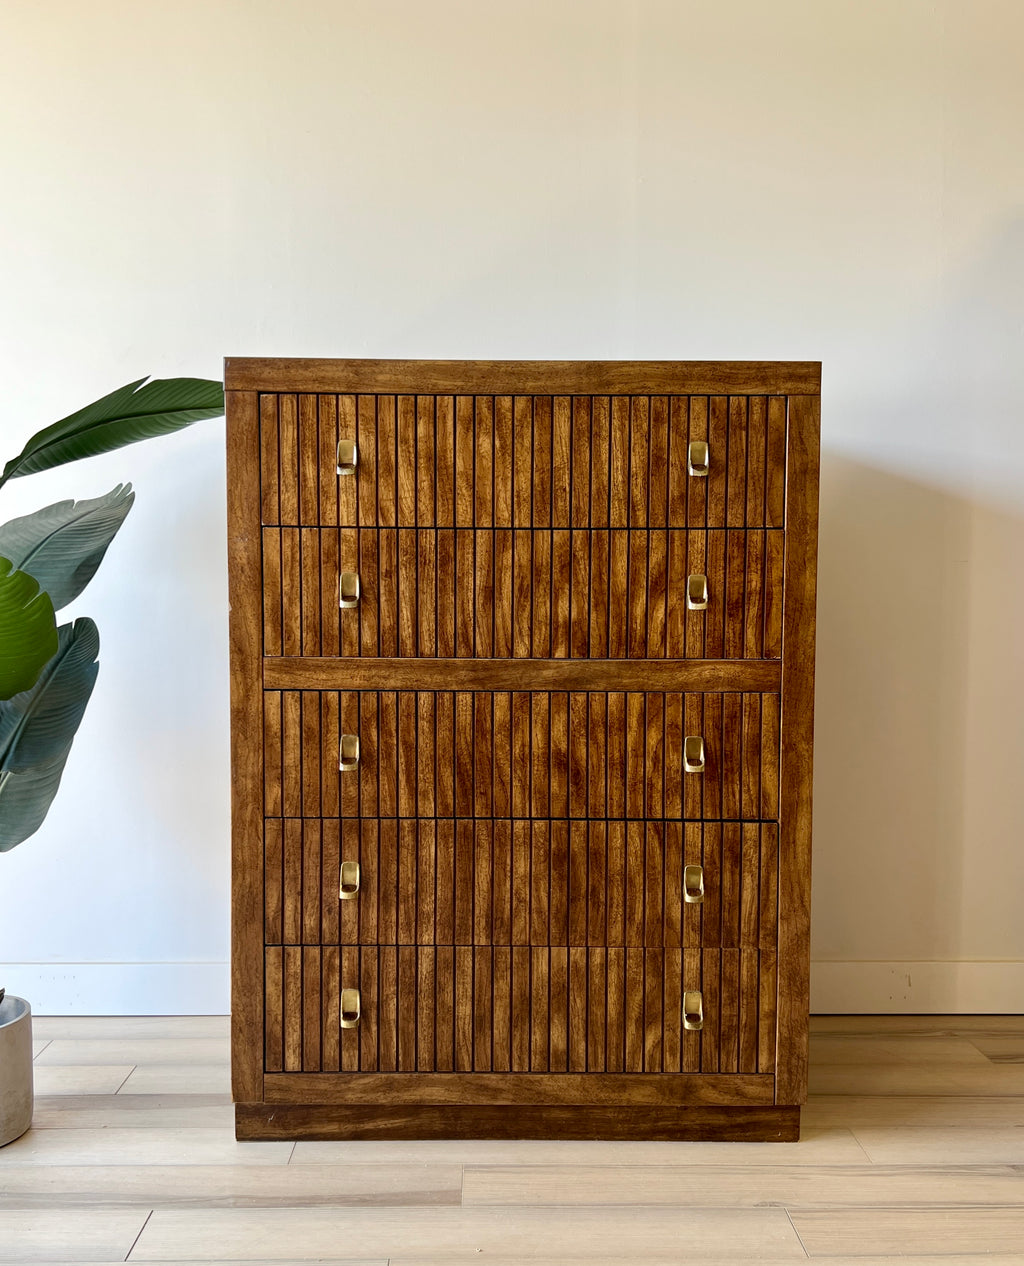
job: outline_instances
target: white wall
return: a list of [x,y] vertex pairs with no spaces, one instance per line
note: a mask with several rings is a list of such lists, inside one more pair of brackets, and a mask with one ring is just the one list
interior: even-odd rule
[[[0,44],[0,296],[3,451],[14,451],[31,431],[140,373],[218,375],[223,354],[481,357],[821,358],[824,374],[814,946],[816,1009],[1019,1010],[1024,999],[1024,764],[1022,316],[1024,181],[1020,156],[1024,7],[1007,0],[210,0],[6,0]],[[135,480],[139,504],[78,609],[96,616],[103,636],[102,674],[56,806],[40,835],[0,860],[0,955],[7,984],[46,1011],[215,1011],[227,1008],[228,798],[222,423],[203,423],[188,434],[8,486],[0,515]]]

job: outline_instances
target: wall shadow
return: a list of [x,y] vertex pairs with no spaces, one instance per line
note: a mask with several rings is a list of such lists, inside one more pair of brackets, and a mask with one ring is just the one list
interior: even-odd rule
[[819,562],[812,958],[829,960],[955,958],[960,917],[957,884],[965,845],[964,832],[968,612],[963,590],[969,565],[970,503],[947,492],[827,450],[822,454]]

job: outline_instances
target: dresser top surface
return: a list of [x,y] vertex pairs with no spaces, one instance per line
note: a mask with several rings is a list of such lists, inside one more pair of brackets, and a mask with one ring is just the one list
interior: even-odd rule
[[434,394],[723,394],[816,395],[820,392],[821,362],[801,361],[670,361],[612,360],[592,361],[340,359],[302,358],[227,358],[224,365],[227,390],[278,392],[344,392]]

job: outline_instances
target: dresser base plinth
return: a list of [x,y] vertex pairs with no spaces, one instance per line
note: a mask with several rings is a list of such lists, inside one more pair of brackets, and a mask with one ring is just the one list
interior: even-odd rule
[[616,1106],[589,1107],[546,1105],[516,1106],[415,1106],[239,1103],[235,1105],[237,1140],[335,1140],[526,1139],[690,1141],[753,1141],[796,1142],[799,1138],[801,1109],[797,1106],[693,1107],[676,1108]]

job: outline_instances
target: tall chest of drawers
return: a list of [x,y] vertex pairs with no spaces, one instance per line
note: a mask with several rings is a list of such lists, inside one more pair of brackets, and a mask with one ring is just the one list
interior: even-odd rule
[[806,1086],[812,733],[820,366],[809,362],[467,362],[228,359],[227,387],[233,834],[233,1083],[238,1138],[489,1137],[795,1139]]

